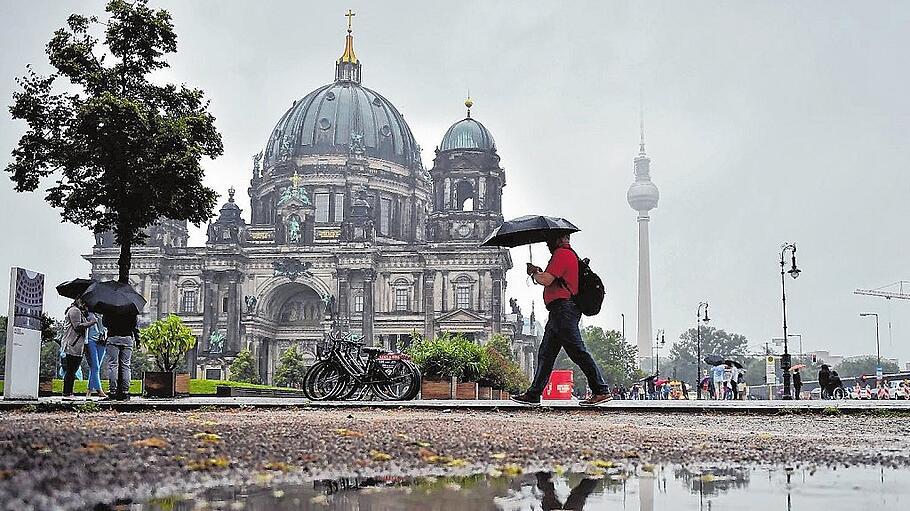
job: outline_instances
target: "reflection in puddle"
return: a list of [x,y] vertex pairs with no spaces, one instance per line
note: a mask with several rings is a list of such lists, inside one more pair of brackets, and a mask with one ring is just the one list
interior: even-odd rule
[[562,509],[652,511],[691,510],[810,510],[905,509],[910,502],[910,471],[875,467],[828,468],[802,467],[793,469],[727,466],[631,465],[601,468],[591,466],[586,472],[537,472],[510,476],[493,469],[489,473],[457,477],[394,477],[348,478],[314,481],[306,484],[269,487],[228,487],[205,490],[193,495],[155,499],[129,508],[139,510],[241,510],[260,511],[307,510],[336,511],[475,510],[530,511]]

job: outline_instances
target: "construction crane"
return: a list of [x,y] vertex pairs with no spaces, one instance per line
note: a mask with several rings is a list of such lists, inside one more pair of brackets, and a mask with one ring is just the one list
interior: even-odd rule
[[855,289],[854,294],[858,295],[873,296],[885,298],[889,300],[893,298],[900,299],[910,299],[910,292],[905,291],[905,288],[910,290],[910,281],[903,280],[875,289]]

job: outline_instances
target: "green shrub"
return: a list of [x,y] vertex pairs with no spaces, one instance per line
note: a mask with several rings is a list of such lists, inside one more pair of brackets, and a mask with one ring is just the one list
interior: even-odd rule
[[431,340],[420,339],[413,344],[407,351],[414,363],[418,365],[423,375],[428,378],[445,378],[456,377],[466,381],[476,381],[485,374],[490,361],[488,353],[482,347],[460,335],[453,335],[449,333],[443,333]]
[[229,367],[230,381],[249,383],[259,383],[259,377],[257,367],[251,353],[247,348],[239,352]]
[[141,342],[149,354],[153,357],[160,371],[175,371],[180,364],[181,360],[186,353],[196,345],[196,338],[190,329],[183,324],[180,318],[175,315],[170,315],[165,319],[156,321],[140,331]]
[[302,354],[298,352],[296,346],[292,346],[284,352],[280,358],[278,366],[275,372],[274,383],[278,386],[283,387],[302,388],[304,376],[307,368]]

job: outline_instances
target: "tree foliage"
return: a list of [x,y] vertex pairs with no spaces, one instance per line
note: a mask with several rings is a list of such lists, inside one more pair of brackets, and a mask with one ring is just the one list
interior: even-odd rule
[[[701,354],[702,360],[708,355],[715,354],[723,357],[741,361],[747,356],[747,340],[745,336],[709,326],[700,326]],[[695,328],[691,328],[680,335],[679,339],[670,350],[671,372],[676,378],[690,382],[695,382],[697,369],[698,335]],[[706,364],[702,361],[702,370],[706,369]]]
[[40,353],[39,378],[43,380],[49,380],[57,377],[60,366],[60,345],[53,341],[43,343]]
[[229,367],[230,381],[249,383],[260,383],[257,366],[252,354],[247,348],[239,352]]
[[290,346],[281,356],[275,374],[274,383],[278,386],[283,387],[302,388],[305,373],[307,369],[303,355],[298,351],[296,346]]
[[[843,361],[834,368],[842,378],[847,377],[872,376],[876,376],[877,356],[866,356],[864,357],[853,358]],[[899,372],[899,366],[891,361],[882,359],[882,369],[884,374]]]
[[[210,218],[218,194],[202,184],[202,157],[218,157],[224,150],[202,90],[168,84],[159,86],[149,80],[150,73],[169,67],[163,56],[176,52],[176,35],[168,11],[149,9],[146,0],[111,0],[105,8],[110,17],[103,23],[96,18],[73,14],[67,19],[67,26],[56,31],[45,49],[55,73],[42,77],[29,66],[25,76],[16,80],[21,89],[15,92],[10,110],[13,118],[24,120],[29,127],[12,152],[13,160],[7,168],[18,192],[36,191],[43,179],[53,176],[55,184],[46,190],[45,200],[60,211],[64,220],[100,232],[112,230],[120,246],[119,281],[128,282],[132,245],[144,243],[144,229],[161,217],[200,223]],[[93,33],[103,29],[103,36]]]
[[140,337],[142,344],[149,354],[155,359],[156,365],[160,371],[174,371],[180,366],[184,355],[196,345],[196,338],[190,329],[184,325],[178,316],[171,314],[165,319],[158,320],[140,331]]
[[[582,330],[582,337],[588,350],[600,368],[606,382],[611,385],[628,385],[638,376],[636,366],[637,349],[623,340],[621,332],[613,330],[606,331],[600,327],[590,326]],[[587,380],[581,371],[568,356],[565,351],[561,350],[554,365],[556,369],[572,369],[575,388],[582,389],[587,386]]]

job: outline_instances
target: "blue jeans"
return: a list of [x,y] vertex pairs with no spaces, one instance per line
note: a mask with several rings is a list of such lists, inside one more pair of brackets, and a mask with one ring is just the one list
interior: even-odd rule
[[105,352],[104,348],[100,346],[93,340],[90,340],[86,343],[87,359],[90,369],[88,380],[88,390],[93,391],[101,391],[100,369],[102,360]]
[[534,379],[527,393],[533,395],[541,395],[548,381],[556,359],[561,348],[566,350],[567,355],[582,371],[585,375],[592,392],[596,394],[608,394],[608,388],[600,370],[584,344],[579,327],[581,314],[573,301],[563,299],[552,302],[548,307],[550,309],[548,319],[538,353],[538,363]]

